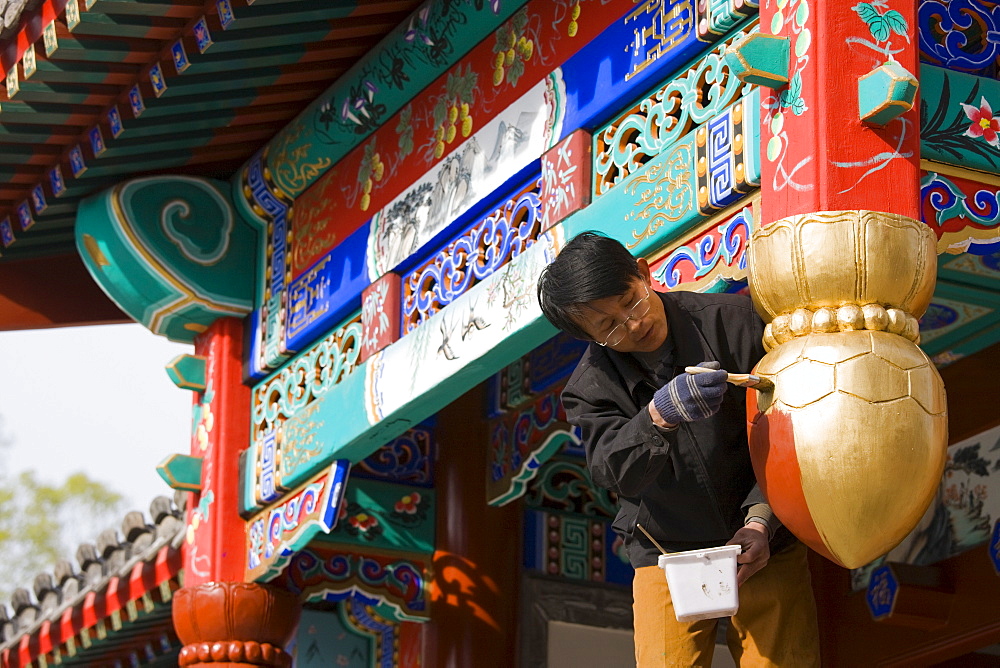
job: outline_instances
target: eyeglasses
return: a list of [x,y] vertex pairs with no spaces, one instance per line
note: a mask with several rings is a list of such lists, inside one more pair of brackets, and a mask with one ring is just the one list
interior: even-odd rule
[[629,309],[627,317],[620,323],[612,328],[603,342],[596,342],[600,345],[605,347],[618,345],[623,341],[627,333],[626,324],[631,320],[638,320],[647,314],[650,309],[648,287],[644,285],[645,295]]

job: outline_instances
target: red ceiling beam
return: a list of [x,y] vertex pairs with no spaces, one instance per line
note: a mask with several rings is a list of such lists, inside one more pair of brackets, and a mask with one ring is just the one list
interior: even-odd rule
[[111,301],[92,279],[78,255],[68,255],[0,263],[0,285],[4,286],[0,298],[0,331],[131,322],[129,318]]

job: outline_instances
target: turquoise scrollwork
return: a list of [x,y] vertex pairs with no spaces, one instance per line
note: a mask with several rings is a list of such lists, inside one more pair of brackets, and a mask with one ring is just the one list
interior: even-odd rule
[[253,306],[254,265],[246,259],[256,257],[257,232],[235,214],[229,184],[200,178],[180,176],[137,178],[83,200],[78,210],[75,231],[78,251],[95,280],[123,310],[152,332],[177,341],[191,342],[218,317],[246,315]]
[[551,459],[542,467],[537,477],[530,486],[525,498],[527,506],[532,508],[576,513],[593,517],[615,518],[617,511],[617,503],[612,493],[593,484],[585,467],[585,462],[577,460]]
[[757,31],[755,24],[743,29],[714,49],[694,66],[641,101],[637,105],[595,134],[594,167],[594,196],[600,196],[622,181],[651,159],[678,141],[694,127],[704,124],[754,87],[730,76],[724,57],[727,46]]
[[360,350],[361,332],[360,315],[356,315],[346,323],[305,352],[296,357],[277,374],[257,387],[254,392],[253,416],[255,431],[263,430],[293,416],[305,406],[321,396],[355,368]]

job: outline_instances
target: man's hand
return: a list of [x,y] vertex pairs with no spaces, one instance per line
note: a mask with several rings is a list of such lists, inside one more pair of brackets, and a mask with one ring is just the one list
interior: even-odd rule
[[742,545],[743,551],[737,558],[738,567],[737,572],[737,582],[739,586],[767,564],[770,556],[768,528],[759,522],[752,521],[737,531],[727,545]]
[[726,381],[728,374],[724,371],[718,370],[721,365],[717,362],[703,362],[697,366],[714,369],[710,372],[695,374],[685,373],[677,376],[657,391],[650,406],[650,413],[655,423],[661,426],[673,426],[681,422],[691,422],[707,418],[719,410],[726,390]]

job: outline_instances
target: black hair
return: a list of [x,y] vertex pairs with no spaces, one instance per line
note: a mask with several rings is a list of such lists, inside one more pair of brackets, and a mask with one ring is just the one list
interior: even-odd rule
[[584,315],[584,307],[587,303],[609,297],[624,295],[631,287],[634,279],[641,277],[636,260],[626,248],[618,241],[594,232],[583,232],[570,240],[560,252],[556,259],[541,272],[537,285],[537,296],[543,314],[555,327],[577,338],[589,340],[589,336],[575,321]]

